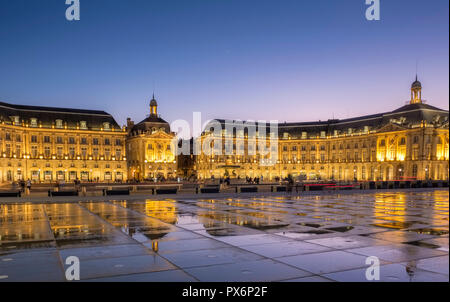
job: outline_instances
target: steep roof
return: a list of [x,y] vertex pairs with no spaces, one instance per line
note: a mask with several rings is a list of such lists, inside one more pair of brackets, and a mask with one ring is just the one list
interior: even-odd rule
[[160,129],[160,128],[164,128],[165,132],[170,133],[170,126],[168,122],[167,122],[159,116],[155,115],[149,115],[148,117],[132,127],[131,132],[131,134],[136,133],[147,132],[151,132],[153,128]]
[[2,102],[0,102],[0,121],[10,122],[12,121],[11,117],[18,116],[21,122],[29,123],[32,118],[36,118],[38,123],[45,127],[51,127],[54,122],[59,119],[67,123],[68,128],[76,128],[77,124],[84,120],[87,124],[87,128],[93,130],[97,130],[103,127],[103,123],[109,123],[112,128],[120,129],[120,127],[112,116],[104,111],[80,109],[53,107],[34,106],[24,105],[19,105]]
[[[319,135],[323,130],[327,133],[331,133],[335,130],[342,132],[351,128],[356,131],[361,130],[366,126],[370,129],[378,129],[393,121],[401,122],[403,127],[409,127],[422,121],[432,124],[437,121],[448,121],[449,113],[448,111],[423,103],[417,103],[403,106],[393,111],[344,119],[335,119],[323,121],[279,123],[278,126],[279,135],[286,133],[293,137],[297,137],[301,136],[302,132],[306,132],[310,135]],[[232,120],[216,119],[225,129],[225,125],[233,121]],[[204,128],[206,129],[213,125],[209,124]],[[268,134],[269,127],[266,129]]]

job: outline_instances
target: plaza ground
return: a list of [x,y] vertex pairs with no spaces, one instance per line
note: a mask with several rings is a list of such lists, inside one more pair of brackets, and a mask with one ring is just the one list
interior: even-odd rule
[[49,198],[37,197],[0,199],[0,282],[17,281],[65,281],[66,257],[76,256],[80,259],[81,281],[305,281],[329,282],[338,281],[366,281],[367,257],[376,255],[381,261],[380,273],[381,281],[449,281],[448,245],[449,189],[410,189],[405,190],[357,191],[333,193],[327,192],[311,192],[289,195],[285,193],[234,194],[157,196],[137,196],[69,197]]

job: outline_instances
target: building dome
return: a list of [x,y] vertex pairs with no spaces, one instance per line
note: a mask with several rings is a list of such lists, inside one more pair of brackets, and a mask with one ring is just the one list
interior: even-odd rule
[[155,98],[154,93],[150,102],[150,114],[153,116],[157,116],[157,106],[158,108],[157,102]]
[[170,124],[160,117],[153,115],[151,115],[147,117],[147,118],[135,125],[133,127],[131,131],[133,133],[146,133],[150,132],[151,133],[155,130],[164,130],[164,132],[169,133],[170,133]]
[[416,75],[416,80],[413,82],[411,87],[412,89],[417,88],[422,88],[420,80],[419,82]]

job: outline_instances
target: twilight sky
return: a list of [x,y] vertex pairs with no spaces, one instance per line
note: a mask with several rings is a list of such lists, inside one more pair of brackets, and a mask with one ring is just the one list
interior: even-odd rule
[[179,119],[191,120],[193,111],[200,111],[204,120],[215,118],[260,119],[286,121],[306,121],[348,117],[389,111],[399,107],[409,100],[409,88],[415,76],[417,60],[423,96],[429,104],[445,109],[449,109],[449,0],[381,0],[381,21],[366,21],[365,16],[365,0],[147,0],[81,0],[81,21],[69,22],[65,19],[65,0],[0,0],[0,100],[11,103],[104,110],[112,114],[121,125],[129,117],[140,122],[149,112],[149,101],[154,89],[159,105],[159,113],[169,122]]

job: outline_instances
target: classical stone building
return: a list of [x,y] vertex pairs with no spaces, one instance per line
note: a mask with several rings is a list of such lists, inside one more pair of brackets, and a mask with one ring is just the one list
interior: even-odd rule
[[84,110],[33,106],[16,105],[0,102],[0,183],[9,183],[23,179],[29,179],[35,182],[73,181],[77,179],[84,181],[100,181],[104,182],[123,181],[127,179],[125,144],[127,132],[119,126],[111,115],[103,111]]
[[160,178],[168,179],[177,177],[177,163],[175,155],[176,140],[175,135],[170,129],[170,125],[157,114],[157,102],[154,97],[150,102],[150,115],[142,121],[136,125],[129,118],[127,121],[127,134],[128,175],[129,179],[138,180],[151,180]]
[[[249,126],[242,129],[233,128],[232,121],[216,120],[220,126],[219,133],[212,123],[206,127],[197,144],[203,150],[196,159],[195,168],[200,178],[222,177],[229,176],[233,178],[258,177],[269,180],[279,177],[284,178],[289,175],[306,180],[388,180],[411,179],[448,179],[449,169],[449,115],[448,111],[437,108],[423,102],[421,95],[422,85],[417,79],[411,86],[411,98],[409,103],[393,111],[348,119],[311,122],[287,123],[279,124],[276,136],[269,137],[268,125],[255,125],[253,130],[260,130],[266,128],[267,136],[249,136]],[[268,153],[258,152],[258,142],[265,140]],[[226,154],[225,138],[231,138],[231,154]],[[204,152],[203,148],[215,147],[219,144],[223,145],[212,153]],[[271,138],[276,140],[276,148],[268,146]],[[271,152],[276,152],[276,162],[270,162]]]
[[[258,177],[269,180],[290,175],[304,180],[384,180],[407,179],[448,179],[449,169],[449,112],[424,103],[421,94],[421,83],[416,80],[411,87],[411,98],[409,103],[393,111],[348,119],[278,124],[275,132],[270,133],[270,125],[244,124],[238,129],[233,121],[217,120],[217,125],[209,124],[200,137],[189,141],[191,154],[175,156],[176,136],[170,129],[170,125],[158,115],[155,97],[150,101],[150,115],[137,124],[128,119],[126,128],[121,128],[110,114],[100,111],[16,105],[0,103],[0,183],[8,183],[22,179],[30,179],[37,182],[71,181],[75,180],[109,182],[114,181],[168,179],[177,177],[190,178],[194,175],[201,179],[227,177],[235,178]],[[211,154],[205,152],[205,146],[213,150]]]

